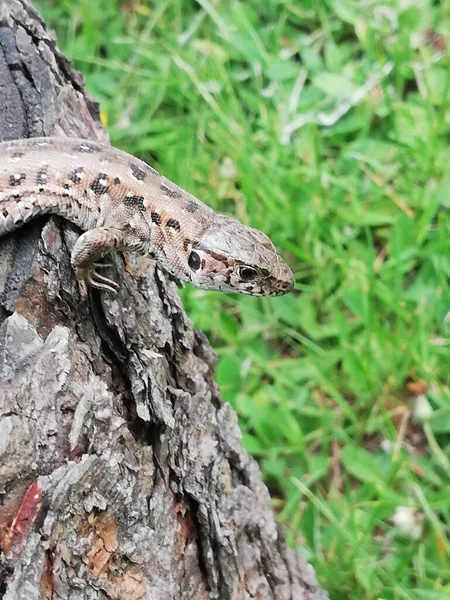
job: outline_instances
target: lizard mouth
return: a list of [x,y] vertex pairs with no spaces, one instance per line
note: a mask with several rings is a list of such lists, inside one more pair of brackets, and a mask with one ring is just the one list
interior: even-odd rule
[[247,295],[260,296],[281,296],[292,291],[295,283],[294,279],[281,281],[275,284],[272,282],[264,282],[252,284],[234,291]]
[[280,296],[278,295],[283,295],[292,291],[294,287],[295,283],[294,279],[293,279],[289,281],[283,281],[278,284],[274,290],[272,294],[273,295]]

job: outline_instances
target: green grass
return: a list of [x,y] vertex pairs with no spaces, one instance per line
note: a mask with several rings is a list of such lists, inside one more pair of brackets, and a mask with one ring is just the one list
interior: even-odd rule
[[[195,325],[207,333],[220,358],[217,373],[223,397],[237,409],[246,448],[258,459],[281,521],[286,524],[289,544],[305,549],[331,599],[442,599],[450,597],[450,387],[450,109],[450,68],[445,42],[450,30],[449,1],[254,0],[238,1],[190,0],[96,0],[41,0],[35,3],[57,33],[60,46],[85,75],[88,89],[101,102],[113,143],[151,162],[167,176],[214,207],[268,232],[297,274],[296,292],[283,298],[259,299],[185,289],[182,298]],[[398,506],[413,506],[424,527],[415,540],[390,521]],[[426,404],[427,416],[419,418],[414,409],[416,395]]]

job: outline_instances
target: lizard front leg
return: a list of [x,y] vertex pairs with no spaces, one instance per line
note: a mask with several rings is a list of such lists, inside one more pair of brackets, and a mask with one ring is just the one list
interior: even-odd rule
[[100,227],[88,231],[82,234],[75,243],[71,256],[71,263],[75,270],[77,278],[96,288],[105,290],[116,293],[119,287],[117,283],[99,273],[97,269],[107,266],[96,261],[110,251],[119,251],[128,250],[137,251],[142,250],[142,244],[138,239],[118,229],[110,227]]

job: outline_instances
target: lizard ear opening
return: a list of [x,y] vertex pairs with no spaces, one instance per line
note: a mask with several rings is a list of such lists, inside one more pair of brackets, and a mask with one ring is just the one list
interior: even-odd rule
[[193,251],[189,256],[188,260],[188,264],[191,269],[195,271],[197,271],[200,267],[201,262],[199,254]]

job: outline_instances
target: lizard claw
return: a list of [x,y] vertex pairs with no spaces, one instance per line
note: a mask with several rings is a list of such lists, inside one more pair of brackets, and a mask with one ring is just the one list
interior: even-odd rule
[[[97,289],[101,289],[112,293],[116,295],[120,287],[117,283],[110,279],[101,275],[97,272],[96,268],[77,268],[77,278],[87,284]],[[100,266],[104,267],[105,265],[92,265],[98,268]]]

